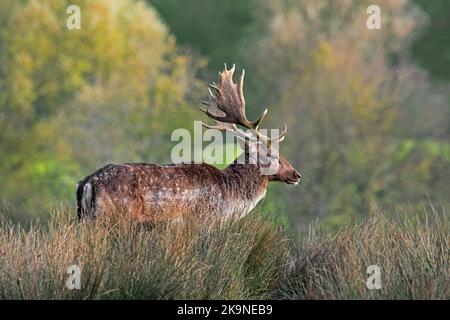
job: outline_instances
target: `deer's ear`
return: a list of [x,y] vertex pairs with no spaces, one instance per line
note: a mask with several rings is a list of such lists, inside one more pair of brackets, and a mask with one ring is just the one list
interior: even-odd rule
[[269,157],[260,157],[260,167],[261,173],[262,175],[271,176],[275,176],[279,174],[280,166],[281,166],[278,157],[267,156]]

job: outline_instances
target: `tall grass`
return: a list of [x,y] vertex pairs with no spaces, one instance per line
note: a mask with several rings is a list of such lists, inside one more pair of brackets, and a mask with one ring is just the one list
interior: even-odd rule
[[[0,298],[39,299],[113,299],[117,298],[134,299],[213,299],[268,298],[281,276],[281,267],[286,259],[287,249],[281,230],[269,221],[254,217],[206,232],[198,224],[190,223],[149,227],[126,222],[111,224],[78,223],[66,217],[71,213],[64,211],[58,212],[47,228],[36,224],[30,226],[26,231],[21,227],[3,223],[0,233]],[[81,290],[68,290],[64,285],[69,275],[65,272],[69,266],[76,264],[82,269]]]
[[[317,232],[317,227],[311,227],[306,235],[293,251],[284,280],[281,285],[280,298],[310,299],[450,299],[450,226],[447,215],[443,214],[438,215],[433,209],[431,214],[421,218],[400,213],[392,218],[388,218],[379,212],[373,212],[363,221],[346,226],[333,235]],[[369,290],[366,284],[368,276],[367,267],[371,265],[377,265],[380,269],[382,288]]]
[[[320,226],[311,225],[298,241],[290,239],[276,223],[255,213],[239,221],[215,228],[207,229],[194,222],[153,226],[144,226],[131,223],[79,223],[74,219],[71,210],[57,211],[48,226],[32,224],[26,228],[3,221],[0,226],[0,298],[5,299],[261,299],[324,299],[407,298],[420,299],[449,298],[449,224],[446,215],[433,215],[424,221],[401,218],[396,221],[376,212],[360,223],[349,225],[333,235],[322,232]],[[366,267],[374,263],[381,267],[382,290],[369,290],[366,286]],[[66,288],[67,268],[75,264],[81,268],[81,290]]]

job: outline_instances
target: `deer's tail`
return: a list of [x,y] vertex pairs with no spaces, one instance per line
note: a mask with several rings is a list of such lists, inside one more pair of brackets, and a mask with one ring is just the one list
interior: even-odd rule
[[78,218],[81,219],[89,217],[95,217],[95,204],[94,206],[95,199],[95,194],[93,184],[88,181],[83,181],[78,183],[76,188],[77,202],[77,207],[78,205],[77,212]]

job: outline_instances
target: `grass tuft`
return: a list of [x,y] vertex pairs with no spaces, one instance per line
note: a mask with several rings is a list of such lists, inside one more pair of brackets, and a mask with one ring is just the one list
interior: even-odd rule
[[[450,271],[449,221],[447,216],[433,213],[424,219],[404,217],[388,218],[377,212],[372,213],[363,221],[346,226],[334,234],[327,233],[318,225],[310,225],[298,241],[289,239],[278,224],[255,213],[220,228],[205,228],[191,221],[177,224],[161,225],[150,227],[127,222],[105,223],[78,223],[69,209],[57,210],[48,225],[33,223],[24,227],[10,223],[4,217],[0,222],[0,299],[274,299],[448,299]],[[382,290],[369,290],[366,286],[366,268],[374,263],[381,268]],[[69,290],[65,285],[68,278],[67,268],[75,264],[81,268],[81,290]]]

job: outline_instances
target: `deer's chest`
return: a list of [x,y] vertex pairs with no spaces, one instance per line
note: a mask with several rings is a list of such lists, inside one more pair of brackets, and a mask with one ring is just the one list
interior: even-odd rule
[[252,198],[248,199],[242,198],[234,199],[228,202],[228,210],[225,210],[224,218],[228,218],[235,217],[241,218],[248,214],[259,202],[259,201],[265,197],[266,193],[266,189],[264,189],[259,192],[255,194]]

